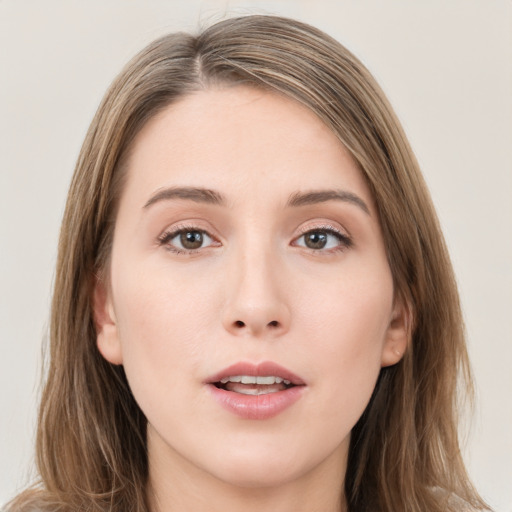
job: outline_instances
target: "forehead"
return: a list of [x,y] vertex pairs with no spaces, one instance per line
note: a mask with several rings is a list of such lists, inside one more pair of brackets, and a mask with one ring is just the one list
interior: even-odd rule
[[167,107],[148,122],[134,140],[128,162],[128,191],[149,194],[161,187],[177,185],[205,187],[222,190],[240,197],[246,193],[257,194],[270,198],[272,193],[329,187],[351,188],[371,202],[370,195],[358,166],[336,136],[313,112],[296,102],[275,93],[243,86],[236,86],[196,92]]

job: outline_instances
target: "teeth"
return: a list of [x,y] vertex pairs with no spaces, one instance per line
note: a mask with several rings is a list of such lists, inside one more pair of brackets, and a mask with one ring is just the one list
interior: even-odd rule
[[258,384],[267,385],[271,385],[276,383],[276,377],[270,376],[266,376],[268,377],[256,377],[256,383]]
[[221,379],[221,383],[226,384],[224,383],[231,382],[241,382],[242,378],[242,376],[231,376],[233,377],[228,377]]
[[244,375],[240,376],[231,376],[221,379],[220,383],[225,384],[231,382],[246,384],[271,385],[283,383],[286,385],[290,385],[291,381],[275,376],[251,376]]

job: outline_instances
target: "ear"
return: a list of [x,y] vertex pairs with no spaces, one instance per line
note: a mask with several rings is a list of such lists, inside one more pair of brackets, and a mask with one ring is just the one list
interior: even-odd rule
[[381,356],[381,367],[391,366],[399,362],[402,358],[407,348],[410,336],[410,330],[412,319],[412,312],[410,306],[404,301],[396,299],[392,314],[391,315]]
[[93,295],[93,312],[96,330],[97,342],[98,349],[104,358],[112,364],[119,365],[123,363],[121,345],[119,339],[117,324],[111,298],[107,285],[97,276],[95,276]]

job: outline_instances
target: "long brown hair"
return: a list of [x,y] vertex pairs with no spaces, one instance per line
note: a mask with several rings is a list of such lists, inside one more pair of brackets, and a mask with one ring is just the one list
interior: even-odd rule
[[50,327],[50,359],[41,402],[37,438],[37,464],[41,483],[17,497],[9,506],[12,511],[29,511],[33,505],[42,510],[148,511],[145,495],[148,471],[146,447],[146,420],[131,394],[122,367],[109,364],[96,349],[96,333],[92,315],[91,292],[95,278],[107,269],[118,202],[123,186],[124,164],[134,137],[151,117],[173,102],[194,91],[229,84],[244,84],[272,91],[302,103],[326,123],[353,156],[372,191],[377,206],[397,295],[410,307],[410,345],[400,364],[382,369],[372,400],[352,432],[346,480],[343,484],[350,512],[450,511],[487,509],[468,480],[459,449],[457,388],[472,391],[460,306],[454,275],[434,209],[416,161],[400,125],[384,95],[366,68],[338,42],[311,26],[288,19],[270,16],[249,16],[219,22],[196,37],[182,33],[168,35],[150,44],[127,65],[111,86],[97,112],[85,139],[71,184],[61,231]]

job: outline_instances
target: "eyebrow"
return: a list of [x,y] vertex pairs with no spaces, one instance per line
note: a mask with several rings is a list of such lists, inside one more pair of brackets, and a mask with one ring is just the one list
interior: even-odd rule
[[[144,206],[145,209],[158,202],[168,200],[179,199],[193,201],[199,203],[218,205],[223,205],[227,203],[224,198],[219,192],[209,189],[197,187],[170,187],[158,190],[155,194],[151,196]],[[343,190],[317,190],[319,191],[298,192],[291,195],[287,202],[287,207],[298,207],[322,203],[330,201],[340,201],[352,203],[362,209],[366,214],[370,215],[369,209],[366,203],[358,196],[351,192]]]
[[179,199],[193,201],[199,203],[219,205],[225,204],[225,200],[221,194],[213,190],[204,188],[192,187],[171,187],[158,190],[155,194],[151,196],[144,206],[145,209],[158,202],[166,200]]
[[291,195],[286,206],[297,207],[322,203],[329,201],[341,201],[350,203],[355,205],[362,209],[366,214],[370,215],[370,211],[366,203],[357,195],[351,192],[343,190],[317,190],[319,191],[298,192]]

